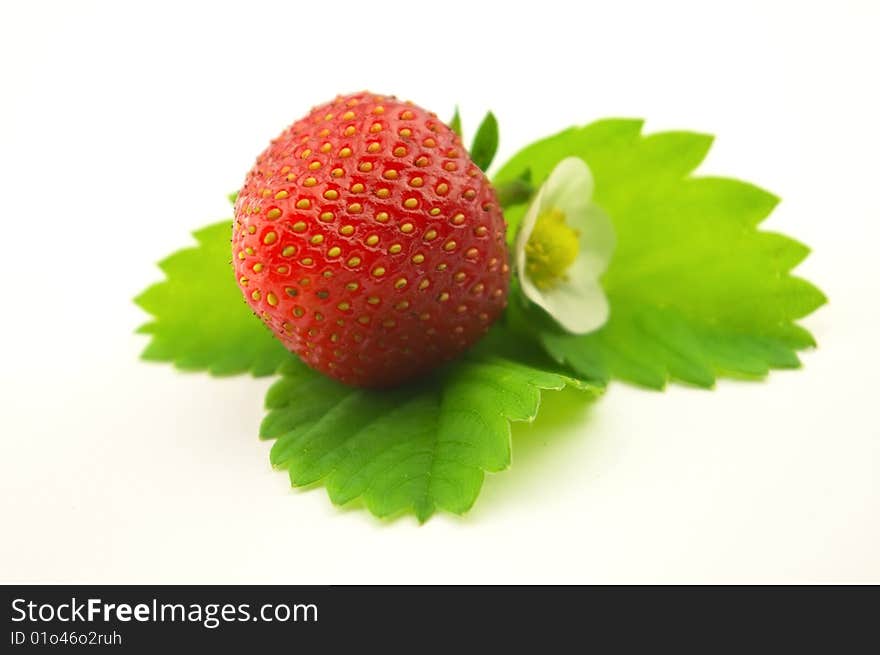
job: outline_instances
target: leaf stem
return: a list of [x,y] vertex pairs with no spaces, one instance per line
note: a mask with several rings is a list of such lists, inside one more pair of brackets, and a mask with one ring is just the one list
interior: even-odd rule
[[529,181],[522,179],[515,179],[495,185],[496,194],[499,202],[502,208],[506,208],[524,203],[529,201],[535,191],[534,187]]

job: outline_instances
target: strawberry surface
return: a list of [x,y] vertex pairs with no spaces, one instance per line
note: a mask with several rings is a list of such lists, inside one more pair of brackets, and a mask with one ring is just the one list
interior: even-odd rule
[[250,171],[236,201],[232,241],[235,276],[247,302],[284,344],[307,364],[349,385],[389,387],[421,374],[462,353],[486,332],[505,307],[509,273],[504,221],[494,191],[484,174],[472,163],[458,136],[432,113],[389,96],[359,93],[319,106],[272,141]]

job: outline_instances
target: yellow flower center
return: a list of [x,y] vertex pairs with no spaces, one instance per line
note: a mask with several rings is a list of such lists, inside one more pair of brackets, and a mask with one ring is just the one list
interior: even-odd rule
[[566,273],[579,254],[579,233],[565,222],[565,214],[557,208],[553,208],[538,217],[531,235],[525,247],[526,261],[526,272],[535,286],[542,290],[553,288],[561,281],[567,280]]

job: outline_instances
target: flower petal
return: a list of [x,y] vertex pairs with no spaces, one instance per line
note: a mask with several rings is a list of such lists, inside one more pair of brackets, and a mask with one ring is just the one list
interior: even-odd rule
[[607,298],[598,280],[585,275],[583,271],[576,271],[577,263],[572,268],[570,280],[543,292],[536,289],[538,295],[526,295],[534,302],[541,307],[557,321],[562,328],[574,334],[585,334],[596,330],[605,324],[608,319],[610,310]]
[[[532,234],[541,208],[545,188],[543,185],[537,193],[521,222],[515,246],[515,265],[518,277],[523,288],[525,291],[527,283],[537,293],[539,293],[528,279],[525,273],[526,265],[526,246]],[[532,297],[527,292],[526,296]]]
[[[598,205],[590,204],[586,211],[581,215],[577,217],[578,223],[568,220],[567,221],[572,227],[578,230],[580,251],[579,258],[585,260],[584,274],[590,278],[597,279],[607,268],[616,245],[616,235],[610,218]],[[573,269],[569,276],[575,275]]]
[[[594,190],[594,181],[591,171],[584,161],[576,157],[567,157],[559,162],[553,170],[542,188],[543,194],[541,199],[543,203],[540,209],[543,211],[552,208],[557,208],[567,215],[576,216],[582,214],[590,206]],[[574,225],[570,220],[569,224]]]

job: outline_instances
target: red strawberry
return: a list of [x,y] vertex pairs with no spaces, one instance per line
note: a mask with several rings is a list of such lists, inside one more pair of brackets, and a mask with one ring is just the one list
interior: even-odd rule
[[459,138],[432,113],[390,97],[359,93],[322,105],[284,131],[258,158],[237,198],[232,243],[235,275],[248,303],[290,350],[298,354],[307,364],[343,382],[361,386],[389,386],[422,373],[458,355],[479,339],[505,307],[508,285],[508,258],[503,217],[489,181],[471,161]]

